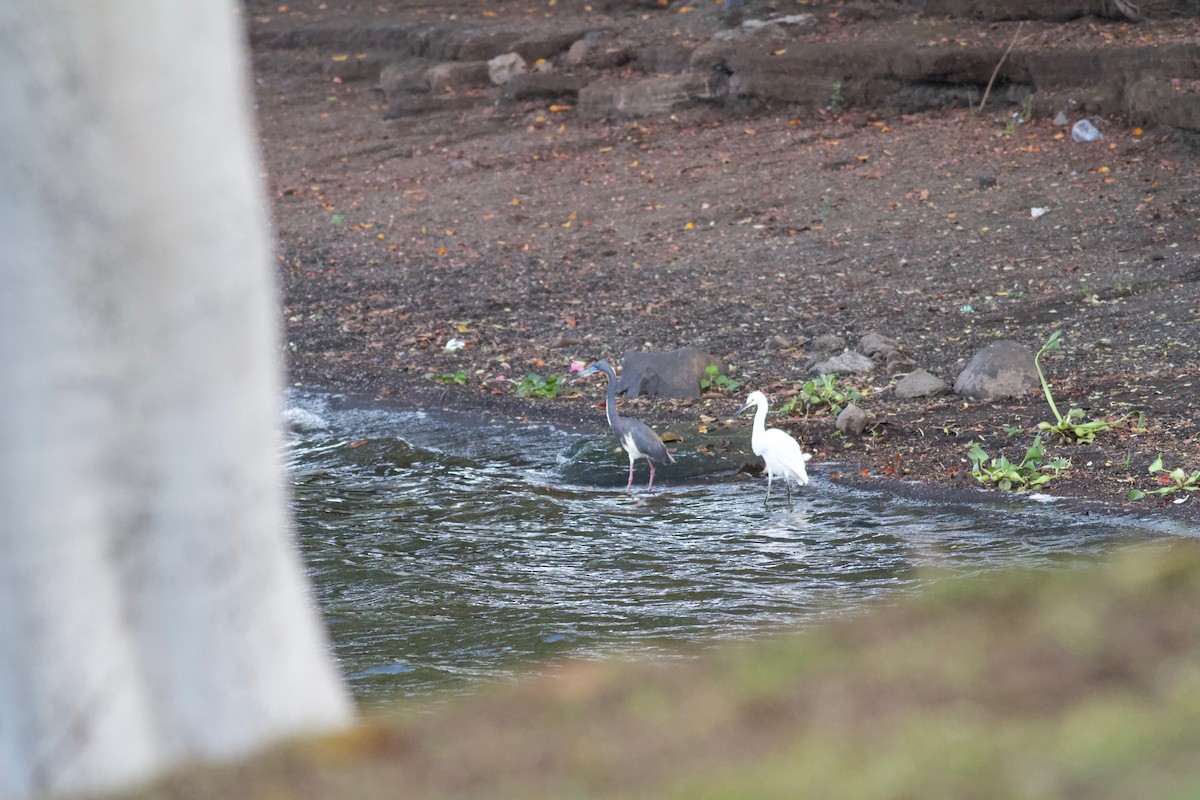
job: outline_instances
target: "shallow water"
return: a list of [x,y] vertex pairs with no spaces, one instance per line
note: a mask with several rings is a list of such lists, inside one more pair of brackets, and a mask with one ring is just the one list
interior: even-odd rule
[[917,588],[934,571],[966,574],[1017,564],[1050,567],[1096,557],[1123,543],[1171,534],[1142,519],[1065,515],[1046,505],[1014,501],[932,505],[883,493],[852,490],[826,479],[828,465],[812,464],[812,482],[794,500],[764,505],[765,482],[725,469],[707,475],[683,454],[679,467],[660,470],[654,494],[643,494],[647,467],[640,461],[636,479],[643,485],[632,498],[623,491],[628,463],[609,436],[568,433],[548,426],[490,423],[483,417],[433,416],[363,404],[336,396],[297,393],[289,397],[291,428],[287,450],[300,543],[343,670],[360,701],[370,704],[396,693],[468,692],[486,679],[534,669],[560,658],[613,654],[669,654],[684,643],[746,637],[797,626]]

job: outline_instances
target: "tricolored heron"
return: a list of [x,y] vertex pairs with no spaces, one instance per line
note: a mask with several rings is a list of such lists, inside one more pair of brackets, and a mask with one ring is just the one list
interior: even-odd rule
[[739,415],[753,406],[757,406],[752,432],[751,445],[753,452],[764,459],[768,477],[768,486],[766,500],[769,500],[772,480],[777,475],[783,476],[787,487],[789,505],[791,502],[791,483],[794,479],[798,486],[805,486],[809,481],[804,463],[811,458],[810,454],[802,452],[799,443],[789,434],[779,429],[765,429],[765,423],[768,407],[768,400],[761,391],[753,391],[747,398],[747,402],[737,411]]
[[578,374],[578,379],[596,372],[603,372],[607,375],[606,414],[610,426],[628,455],[630,463],[627,491],[632,492],[632,486],[635,460],[645,458],[648,462],[650,470],[650,477],[647,489],[652,491],[655,474],[655,464],[674,463],[673,458],[658,435],[646,424],[638,420],[618,414],[616,407],[616,398],[617,381],[614,369],[607,361],[600,360]]

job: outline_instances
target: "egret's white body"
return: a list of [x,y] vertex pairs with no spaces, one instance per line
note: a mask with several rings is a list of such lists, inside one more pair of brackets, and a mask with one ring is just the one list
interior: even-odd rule
[[792,480],[796,482],[797,486],[804,486],[809,482],[805,462],[811,458],[811,454],[802,452],[800,445],[791,435],[779,429],[764,427],[768,408],[768,400],[762,392],[755,391],[748,396],[746,402],[738,412],[740,414],[752,406],[757,406],[752,431],[751,446],[754,453],[763,458],[768,478],[767,500],[769,500],[773,478],[778,475],[784,479],[790,501]]

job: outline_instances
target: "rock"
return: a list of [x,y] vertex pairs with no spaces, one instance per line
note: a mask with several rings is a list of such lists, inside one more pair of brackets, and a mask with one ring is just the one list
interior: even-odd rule
[[977,183],[978,181],[978,186],[982,191],[993,187],[996,185],[997,181],[996,177],[989,173],[982,173],[978,176]]
[[856,437],[861,435],[869,423],[869,415],[855,404],[850,404],[840,412],[836,420],[836,429],[847,436]]
[[579,109],[587,116],[602,118],[635,118],[661,115],[694,104],[699,100],[712,99],[723,93],[724,87],[718,76],[684,75],[652,77],[632,82],[614,79],[598,81],[588,85],[579,94]]
[[1039,383],[1032,351],[1026,346],[1012,340],[1001,340],[988,345],[975,354],[960,374],[954,384],[954,394],[982,399],[990,399],[1021,396]]
[[585,38],[574,41],[568,49],[562,61],[569,66],[581,66],[587,62],[593,48],[591,43]]
[[771,28],[782,30],[810,27],[817,23],[816,16],[808,13],[775,17],[767,19],[749,19],[741,23],[742,28],[746,30],[757,30]]
[[623,355],[621,375],[618,384],[618,392],[625,392],[628,397],[637,397],[641,395],[675,398],[700,398],[700,380],[709,365],[719,363],[714,356],[698,349],[689,347],[670,351],[656,351],[650,352],[628,351]]
[[1064,127],[1069,124],[1069,120],[1065,113],[1060,109],[1056,114],[1052,121],[1055,126]]
[[521,32],[508,30],[477,30],[461,32],[458,36],[457,46],[448,47],[445,60],[486,61],[514,52],[516,43],[521,39]]
[[823,357],[828,357],[842,352],[849,348],[846,341],[843,337],[833,334],[825,334],[814,339],[811,344],[812,353],[816,356]]
[[555,99],[566,98],[574,101],[579,91],[586,83],[586,79],[581,77],[554,73],[533,72],[514,76],[503,86],[502,95],[506,101],[515,102],[534,99]]
[[648,74],[676,74],[684,72],[691,61],[692,49],[681,45],[667,44],[654,44],[643,47],[637,52],[636,61],[638,67]]
[[430,69],[437,66],[437,62],[433,62],[426,59],[406,59],[388,65],[382,68],[378,82],[379,89],[389,96],[405,93],[427,93],[431,90],[427,75]]
[[858,350],[865,355],[873,359],[886,360],[891,353],[900,351],[899,344],[891,338],[875,332],[871,332],[863,336],[860,340]]
[[888,355],[886,366],[886,372],[889,377],[904,374],[912,371],[918,368],[917,363],[911,358],[899,351],[894,351]]
[[868,374],[876,368],[875,361],[857,352],[847,350],[842,353],[826,359],[818,361],[810,366],[809,371],[818,374]]
[[915,369],[904,376],[897,384],[894,390],[897,397],[904,399],[939,395],[948,392],[950,388],[949,384],[923,369]]
[[550,59],[569,49],[575,42],[588,35],[588,31],[584,29],[577,29],[569,31],[536,33],[525,36],[513,44],[511,50],[519,54],[530,63],[543,59]]
[[432,92],[441,93],[451,89],[486,86],[490,80],[488,63],[483,60],[473,62],[451,62],[439,64],[427,70],[425,74],[425,81]]
[[510,52],[492,58],[487,62],[490,81],[496,85],[506,85],[514,76],[525,73],[527,69],[527,64],[524,58],[515,52]]

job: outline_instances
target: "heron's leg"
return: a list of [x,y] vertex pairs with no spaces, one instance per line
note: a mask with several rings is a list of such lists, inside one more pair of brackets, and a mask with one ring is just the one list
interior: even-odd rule
[[791,480],[789,476],[785,476],[785,484],[787,488],[787,497],[789,506],[789,510],[792,506]]
[[647,489],[652,491],[655,474],[655,470],[654,463],[651,459],[647,459],[649,465],[650,471],[650,476],[649,483]]
[[634,460],[630,459],[629,477],[627,485],[627,492],[632,493],[632,485],[634,473]]

